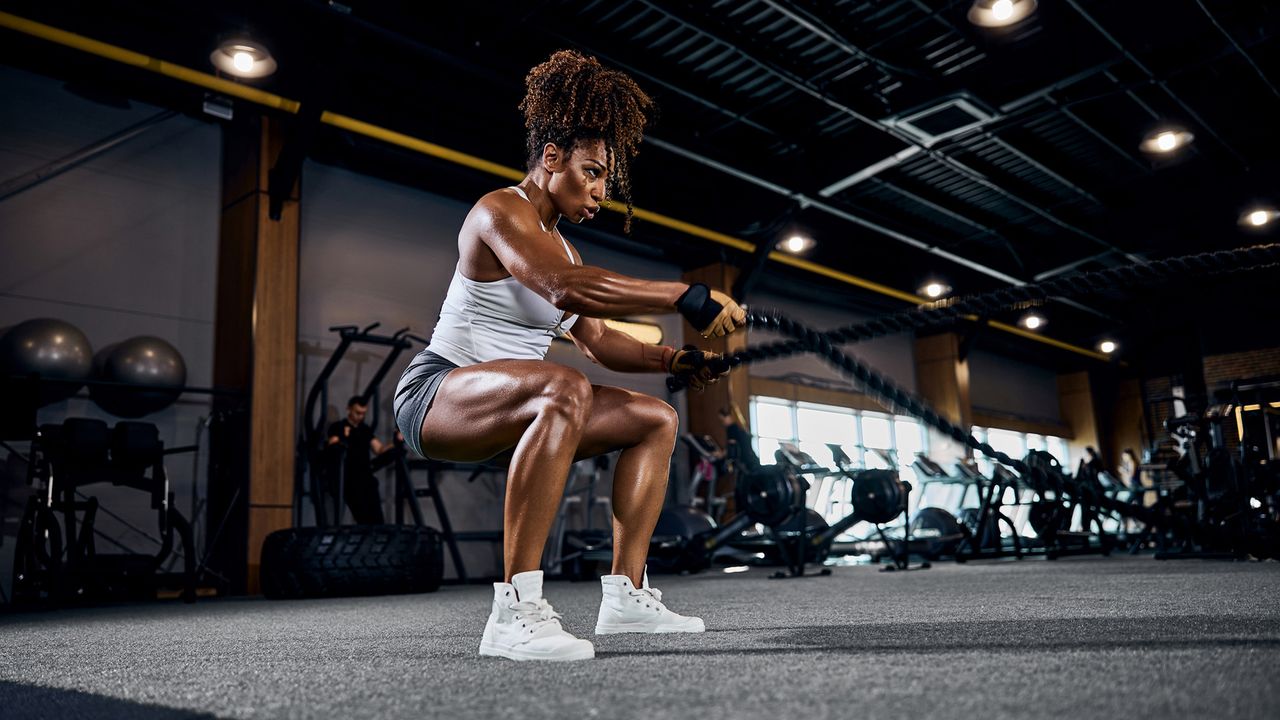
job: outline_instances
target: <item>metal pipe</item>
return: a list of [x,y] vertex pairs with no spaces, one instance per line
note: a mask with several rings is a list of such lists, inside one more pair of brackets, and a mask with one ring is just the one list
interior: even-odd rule
[[160,124],[178,115],[177,111],[162,111],[114,134],[53,161],[37,169],[11,179],[0,185],[0,202],[33,188],[108,152]]

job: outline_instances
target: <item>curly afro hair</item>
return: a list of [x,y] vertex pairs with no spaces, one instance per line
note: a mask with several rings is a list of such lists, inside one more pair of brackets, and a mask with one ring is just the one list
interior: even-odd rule
[[626,73],[603,67],[595,58],[570,50],[560,50],[551,55],[549,59],[531,69],[525,79],[526,93],[519,107],[524,114],[527,131],[528,167],[536,167],[546,143],[554,143],[568,154],[578,141],[603,140],[610,168],[609,195],[627,204],[624,232],[629,232],[633,213],[629,175],[630,161],[636,156],[643,132],[657,110],[653,101]]

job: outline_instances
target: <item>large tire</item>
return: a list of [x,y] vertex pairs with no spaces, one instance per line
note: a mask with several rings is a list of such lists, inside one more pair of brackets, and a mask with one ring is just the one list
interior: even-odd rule
[[424,527],[392,525],[368,525],[331,528],[299,528],[276,531],[267,536],[262,549],[260,572],[263,595],[273,599],[380,595],[433,592],[440,587],[443,569],[442,542],[437,530]]

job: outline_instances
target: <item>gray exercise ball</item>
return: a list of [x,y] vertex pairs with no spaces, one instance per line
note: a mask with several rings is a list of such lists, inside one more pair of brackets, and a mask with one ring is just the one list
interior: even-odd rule
[[186,380],[186,367],[184,359],[177,349],[163,339],[150,336],[138,336],[103,348],[94,358],[94,379],[123,384],[128,386],[94,385],[90,387],[90,396],[100,408],[118,417],[135,418],[162,410],[176,401]]
[[70,323],[53,318],[39,318],[25,321],[10,328],[0,336],[0,375],[6,376],[38,374],[43,378],[71,381],[40,384],[39,405],[45,405],[74,395],[92,373],[93,351],[85,334]]

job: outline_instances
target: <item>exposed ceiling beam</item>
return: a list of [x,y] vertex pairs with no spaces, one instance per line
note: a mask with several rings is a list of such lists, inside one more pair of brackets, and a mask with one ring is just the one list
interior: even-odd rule
[[907,133],[868,116],[830,96],[787,70],[767,61],[761,60],[728,41],[651,0],[635,1],[685,24],[715,41],[732,49],[743,57],[771,73],[798,91],[868,126],[909,145],[918,147],[931,158],[976,183],[1000,195],[1066,231],[1091,241],[1109,250],[1122,252],[1119,248],[1100,238],[1051,214],[1039,205],[988,179],[979,171],[935,149],[929,148]]
[[[946,250],[936,245],[867,219],[848,211],[726,164],[654,137],[647,137],[646,142],[729,175],[797,202],[802,208],[810,207],[855,224],[974,271],[1012,285],[1024,285],[1026,281]],[[1072,300],[1059,299],[1059,301],[1093,315],[1114,322],[1112,317],[1098,310]]]
[[904,161],[922,152],[922,148],[915,146],[910,146],[898,152],[859,170],[852,174],[821,189],[818,194],[824,197],[830,197],[847,189],[859,183],[872,178],[884,171],[900,164]]
[[1249,162],[1198,113],[1169,87],[1165,81],[1158,79],[1152,71],[1113,35],[1109,32],[1075,0],[1066,0],[1070,6],[1102,36],[1160,88],[1176,103],[1200,126],[1208,133],[1247,170],[1249,166]]
[[1253,69],[1262,81],[1276,97],[1280,98],[1280,92],[1250,55],[1218,21],[1201,0],[1195,0],[1196,3],[1209,20]]

